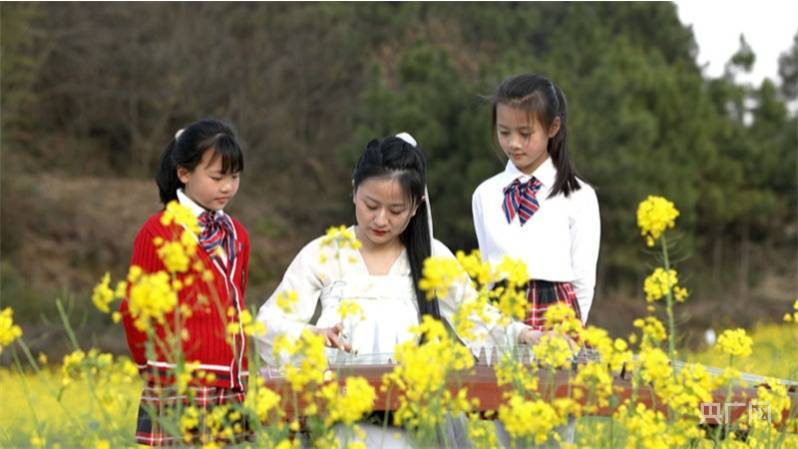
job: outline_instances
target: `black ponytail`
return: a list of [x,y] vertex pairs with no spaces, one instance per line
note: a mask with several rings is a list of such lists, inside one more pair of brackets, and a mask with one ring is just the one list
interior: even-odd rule
[[155,176],[155,180],[159,190],[160,200],[164,205],[173,200],[177,200],[177,190],[183,186],[177,175],[177,166],[174,160],[174,152],[176,139],[173,138],[163,152],[161,156],[159,167]]
[[547,150],[557,171],[556,177],[549,198],[562,193],[567,197],[573,192],[580,189],[576,170],[569,153],[567,141],[567,100],[562,90],[552,81],[540,75],[524,74],[509,78],[499,85],[494,95],[490,97],[493,113],[492,123],[494,139],[496,135],[496,108],[499,103],[525,110],[530,116],[539,119],[545,130],[549,130],[557,118],[561,122],[557,134],[549,139]]
[[383,140],[373,140],[368,143],[364,152],[357,162],[353,177],[355,191],[364,180],[374,177],[395,177],[399,182],[403,190],[417,207],[415,215],[410,219],[407,227],[400,236],[400,240],[406,249],[418,308],[421,316],[428,315],[436,319],[441,320],[440,310],[437,300],[427,300],[426,296],[419,286],[422,275],[424,261],[432,255],[427,205],[424,200],[426,181],[426,159],[420,149],[396,137],[390,137]]
[[222,173],[237,173],[243,171],[244,167],[243,155],[234,130],[231,126],[221,121],[213,119],[203,119],[189,125],[179,131],[164,150],[161,156],[160,163],[155,175],[155,180],[158,187],[161,201],[164,205],[173,200],[177,200],[177,190],[184,187],[177,175],[178,166],[191,171],[196,168],[207,150],[212,149],[216,152],[216,156],[222,157]]
[[440,321],[441,317],[437,299],[427,300],[424,292],[420,289],[419,284],[423,274],[423,262],[432,255],[431,248],[432,243],[430,239],[427,204],[421,200],[415,214],[411,219],[406,229],[400,237],[401,242],[405,245],[411,269],[411,273],[418,306],[421,316],[428,315]]
[[552,82],[550,82],[555,95],[552,97],[557,100],[556,113],[560,120],[560,124],[559,129],[556,135],[549,139],[547,150],[557,170],[556,178],[549,197],[555,196],[561,192],[567,197],[573,192],[581,188],[576,178],[577,174],[568,150],[567,137],[567,101],[564,94],[561,89]]

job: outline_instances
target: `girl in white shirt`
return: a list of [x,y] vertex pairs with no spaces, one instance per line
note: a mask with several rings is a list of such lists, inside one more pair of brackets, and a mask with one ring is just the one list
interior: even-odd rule
[[525,321],[535,329],[541,329],[546,308],[552,303],[564,302],[573,308],[585,324],[593,300],[600,233],[598,200],[592,187],[577,177],[569,152],[567,141],[567,103],[562,90],[551,81],[540,75],[524,74],[507,79],[497,89],[491,100],[493,111],[492,127],[499,144],[508,161],[505,170],[480,184],[473,194],[472,209],[476,233],[483,258],[495,264],[505,255],[523,260],[526,264],[530,280],[528,287],[529,310]]

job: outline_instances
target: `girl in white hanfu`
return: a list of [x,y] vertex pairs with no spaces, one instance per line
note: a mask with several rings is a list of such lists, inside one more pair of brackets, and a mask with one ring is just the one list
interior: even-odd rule
[[[427,315],[451,324],[454,313],[465,295],[475,295],[466,282],[454,284],[444,296],[430,302],[418,287],[424,260],[431,256],[453,258],[452,252],[441,242],[432,238],[429,202],[426,186],[426,159],[413,138],[408,133],[369,142],[356,164],[353,179],[353,196],[357,225],[349,229],[363,246],[342,248],[335,255],[323,246],[323,237],[315,239],[304,247],[291,263],[277,289],[259,310],[258,319],[266,325],[267,333],[258,339],[260,354],[267,364],[274,364],[273,348],[276,337],[283,335],[296,340],[306,328],[325,337],[328,359],[331,363],[354,354],[375,363],[387,363],[397,345],[416,338],[409,328],[419,324],[422,316]],[[537,341],[540,333],[517,321],[507,327],[483,323],[474,313],[472,320],[476,326],[477,341],[461,339],[477,355],[482,346],[505,345],[513,340],[530,345]],[[409,447],[409,441],[400,428],[388,428],[391,437],[384,438],[382,426],[359,424],[366,434],[366,447]],[[341,300],[353,300],[362,312],[362,320],[342,319],[339,309]],[[278,296],[295,294],[296,301],[288,313],[278,305]],[[311,323],[319,303],[320,309],[319,319]],[[499,312],[491,308],[489,315],[497,316]]]

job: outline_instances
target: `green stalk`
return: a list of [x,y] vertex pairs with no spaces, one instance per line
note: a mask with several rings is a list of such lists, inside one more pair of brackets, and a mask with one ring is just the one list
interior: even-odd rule
[[5,426],[0,425],[0,433],[2,434],[4,442],[6,443],[3,443],[8,445],[5,447],[12,447],[12,442],[11,437],[8,432],[8,431]]
[[59,314],[64,325],[65,331],[66,331],[70,341],[75,349],[76,350],[81,350],[74,332],[70,324],[65,312],[62,304],[60,298],[56,298],[56,304]]
[[[68,418],[78,427],[84,431],[83,425],[75,416],[74,411],[67,410],[59,398],[60,393],[56,393],[48,384],[47,387],[51,396],[57,399],[58,404]],[[16,366],[22,382],[25,394],[30,406],[32,407],[32,402],[30,398],[25,375],[15,350],[12,348],[12,353],[16,362]],[[22,338],[19,338],[16,342],[20,344],[29,355],[30,351]],[[38,427],[39,427],[38,420],[35,414],[35,410],[31,410]]]
[[[673,299],[672,288],[668,288],[666,294],[666,308],[668,320],[668,325],[669,329],[668,334],[669,357],[673,363],[676,355],[675,346],[675,326],[673,312]],[[663,232],[662,239],[662,244],[664,267],[666,274],[666,280],[670,269],[670,264],[666,236]],[[676,372],[674,368],[673,373],[674,381],[676,378]]]
[[16,340],[19,345],[22,349],[25,354],[28,361],[33,368],[36,373],[38,373],[41,371],[39,366],[32,354],[29,348],[22,338]]
[[38,417],[30,395],[30,390],[28,386],[25,374],[18,356],[15,349],[12,348],[12,353],[23,387],[23,391],[25,395],[27,402],[28,406],[33,417],[35,426],[38,433],[41,429],[41,422]]

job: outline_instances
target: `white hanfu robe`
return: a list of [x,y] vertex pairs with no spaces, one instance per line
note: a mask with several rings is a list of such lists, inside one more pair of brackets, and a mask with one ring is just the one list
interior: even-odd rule
[[[272,353],[275,339],[281,334],[293,339],[298,338],[304,329],[309,328],[318,302],[321,302],[321,313],[315,326],[323,328],[344,322],[343,334],[359,356],[385,357],[384,363],[392,356],[396,345],[415,338],[409,328],[419,323],[419,313],[406,250],[402,252],[385,275],[371,275],[359,251],[347,247],[337,252],[323,246],[320,237],[305,246],[291,263],[276,290],[260,308],[257,319],[265,324],[266,334],[258,338],[258,351],[267,364],[276,363]],[[498,311],[491,307],[487,314],[491,323],[485,323],[474,314],[470,319],[474,322],[477,338],[473,340],[461,339],[476,355],[483,346],[507,346],[525,325],[516,321],[508,327],[497,326]],[[450,287],[448,294],[438,299],[441,316],[449,325],[460,302],[476,294],[466,278]],[[342,321],[338,306],[343,299],[355,302],[363,312],[363,318],[350,317]],[[298,299],[288,314],[277,305],[277,296],[295,291]],[[432,257],[455,258],[450,250],[438,240],[433,240]],[[335,355],[339,350],[330,348],[328,355]]]
[[[266,364],[274,366],[277,362],[273,354],[274,339],[283,334],[295,340],[309,327],[318,303],[322,305],[316,327],[330,327],[340,322],[344,324],[342,335],[351,345],[354,353],[375,363],[386,363],[393,355],[396,345],[416,338],[409,328],[419,323],[419,313],[406,250],[402,252],[385,275],[371,275],[359,251],[351,248],[344,248],[338,251],[323,247],[321,237],[305,246],[293,260],[276,290],[260,308],[257,319],[265,324],[266,334],[257,338],[259,353]],[[517,322],[505,327],[497,324],[499,312],[490,306],[487,315],[491,323],[485,323],[474,313],[470,319],[475,325],[473,340],[461,339],[476,356],[484,346],[489,355],[493,346],[505,347],[516,339],[524,324]],[[441,317],[451,325],[453,316],[461,301],[476,294],[465,276],[463,281],[451,286],[447,295],[438,299]],[[406,434],[399,429],[389,428],[390,437],[386,437],[379,426],[360,425],[367,435],[366,442],[384,441],[387,447],[410,447]],[[342,321],[338,307],[342,300],[353,300],[363,312],[363,317],[348,317]],[[277,296],[295,291],[298,300],[288,313],[277,305]],[[452,252],[441,242],[433,240],[432,257],[454,258]],[[327,354],[330,363],[351,356],[337,349],[329,348]],[[453,432],[460,440],[462,430]],[[398,432],[400,441],[393,439]]]

